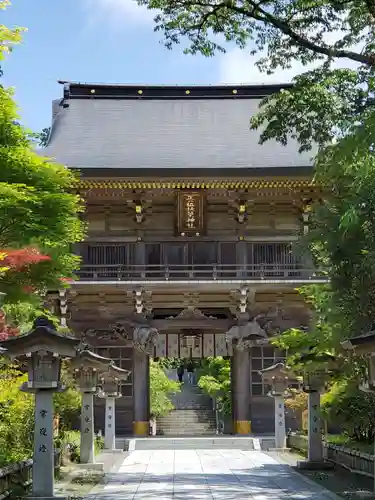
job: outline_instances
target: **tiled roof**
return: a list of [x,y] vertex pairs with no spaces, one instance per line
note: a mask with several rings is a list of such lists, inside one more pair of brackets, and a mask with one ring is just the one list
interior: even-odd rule
[[269,86],[262,93],[262,87],[197,87],[196,96],[193,86],[188,94],[179,87],[144,87],[141,94],[130,86],[94,86],[90,95],[89,85],[65,85],[64,97],[53,123],[49,145],[41,153],[67,166],[77,168],[173,169],[233,169],[310,166],[312,153],[299,154],[296,142],[292,141],[285,147],[271,140],[262,146],[258,144],[259,132],[249,130],[249,120],[257,111],[262,94],[273,92]]

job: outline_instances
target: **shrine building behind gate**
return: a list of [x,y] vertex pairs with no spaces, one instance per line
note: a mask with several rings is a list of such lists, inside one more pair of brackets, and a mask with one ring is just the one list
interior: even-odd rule
[[[43,154],[81,173],[78,190],[86,202],[85,219],[89,227],[86,241],[73,250],[83,257],[78,277],[68,292],[61,291],[55,302],[64,323],[95,347],[98,353],[113,358],[120,367],[132,370],[132,377],[123,387],[123,397],[116,403],[117,434],[147,435],[149,415],[149,357],[186,357],[231,356],[232,366],[233,431],[241,434],[274,431],[273,402],[258,372],[284,357],[266,342],[269,337],[287,328],[308,324],[308,310],[296,290],[301,285],[320,281],[308,256],[297,253],[294,244],[308,227],[306,207],[319,194],[312,182],[310,154],[299,154],[297,144],[291,140],[286,147],[271,141],[262,146],[258,145],[259,132],[249,130],[249,120],[257,111],[262,98],[280,90],[281,86],[168,86],[100,85],[63,82],[63,98],[53,103],[53,119],[49,143]],[[97,428],[103,428],[104,408],[98,400],[96,418]]]

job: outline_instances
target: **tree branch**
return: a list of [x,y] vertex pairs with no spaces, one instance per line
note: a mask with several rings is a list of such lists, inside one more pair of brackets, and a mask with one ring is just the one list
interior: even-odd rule
[[[375,55],[366,55],[347,50],[336,49],[332,47],[323,47],[303,37],[297,33],[287,24],[273,15],[257,6],[252,2],[248,2],[253,5],[254,9],[250,12],[243,8],[232,5],[229,7],[234,11],[247,17],[253,18],[262,22],[269,23],[291,38],[295,43],[311,51],[325,55],[329,57],[346,58],[371,66],[375,66]],[[254,8],[256,8],[261,15],[257,14]],[[366,0],[366,2],[371,2],[374,0]]]
[[375,19],[375,4],[374,0],[365,0],[365,3],[369,12],[374,19]]
[[[190,27],[187,31],[197,29],[201,29],[207,20],[212,15],[217,16],[218,11],[222,9],[228,9],[245,17],[254,19],[261,22],[270,24],[289,37],[298,45],[319,54],[326,55],[327,57],[346,58],[370,66],[375,66],[375,54],[362,54],[350,50],[340,49],[336,49],[332,46],[326,47],[317,44],[295,32],[288,23],[261,8],[262,0],[256,2],[249,0],[248,3],[252,8],[247,9],[243,7],[236,6],[233,2],[224,1],[213,6],[211,2],[192,0],[185,2],[181,1],[175,2],[181,6],[191,7],[197,5],[213,9],[210,12],[205,14],[202,22]],[[365,0],[367,6],[370,12],[375,14],[375,7],[374,0]],[[341,4],[347,3],[345,0]],[[340,5],[341,1],[336,4]]]

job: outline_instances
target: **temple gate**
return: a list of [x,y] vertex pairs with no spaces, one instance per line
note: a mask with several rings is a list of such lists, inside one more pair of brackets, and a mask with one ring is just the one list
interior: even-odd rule
[[[95,347],[99,354],[112,358],[122,368],[132,371],[132,376],[122,387],[122,397],[116,403],[117,434],[145,435],[148,431],[149,408],[148,357],[187,357],[230,356],[232,365],[233,422],[236,433],[273,432],[273,403],[258,372],[283,358],[267,340],[287,328],[309,325],[309,310],[295,289],[305,284],[323,282],[308,255],[301,253],[295,245],[300,235],[308,231],[310,203],[320,194],[312,181],[312,167],[309,154],[298,154],[298,145],[292,140],[286,147],[271,141],[263,146],[258,145],[259,133],[249,130],[249,118],[257,111],[260,100],[286,86],[156,86],[98,85],[61,82],[64,86],[63,98],[53,103],[53,122],[49,144],[42,153],[82,173],[76,190],[86,201],[87,240],[73,250],[82,257],[82,265],[70,289],[48,294],[48,301],[65,324]],[[104,403],[98,400],[96,421],[101,428],[104,424]]]

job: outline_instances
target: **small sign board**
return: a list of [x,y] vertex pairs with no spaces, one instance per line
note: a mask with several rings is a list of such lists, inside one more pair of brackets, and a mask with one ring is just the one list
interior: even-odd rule
[[183,191],[177,193],[177,200],[178,204],[177,209],[177,230],[180,235],[189,235],[200,236],[204,231],[204,198],[203,193],[194,191]]

